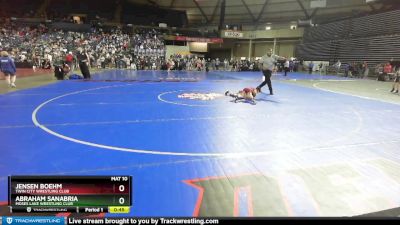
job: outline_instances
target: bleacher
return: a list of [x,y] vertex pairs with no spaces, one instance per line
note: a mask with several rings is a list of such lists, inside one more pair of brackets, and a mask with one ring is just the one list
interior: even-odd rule
[[400,10],[393,11],[367,16],[339,21],[320,25],[315,27],[311,27],[306,29],[304,35],[304,43],[319,41],[334,40],[346,38],[366,37],[371,36],[384,35],[400,33],[400,27],[398,23],[400,20]]
[[344,38],[346,36],[345,25],[345,21],[338,21],[340,22],[336,22],[317,26],[318,27],[313,27],[305,29],[304,35],[303,38],[304,43],[307,43],[317,41],[332,40],[340,38]]
[[380,63],[388,61],[391,59],[400,59],[400,29],[398,22],[400,19],[400,10],[388,12],[352,19],[343,20],[306,29],[304,35],[303,43],[296,46],[296,56],[307,61],[328,61],[332,64],[339,60],[344,63],[361,62],[367,61],[370,70]]
[[369,65],[374,66],[378,64],[389,60],[393,58],[396,59],[400,59],[400,41],[400,34],[395,35],[387,35],[372,37],[349,39],[343,39],[335,41],[326,41],[298,44],[296,51],[296,55],[301,58],[307,61],[329,61],[333,63],[339,59],[343,62],[353,62],[366,61]]

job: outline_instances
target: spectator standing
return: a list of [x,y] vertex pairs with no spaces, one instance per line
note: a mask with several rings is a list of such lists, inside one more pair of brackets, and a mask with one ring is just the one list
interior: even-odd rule
[[314,63],[311,61],[308,66],[309,74],[312,74],[314,66]]
[[320,64],[317,66],[319,67],[319,71],[320,75],[322,75],[323,69],[323,64],[321,61]]
[[293,60],[289,60],[289,68],[290,72],[293,72],[294,70],[294,61]]
[[224,70],[227,71],[229,70],[229,63],[227,59],[225,59],[224,62]]
[[397,68],[397,72],[396,70],[393,86],[391,92],[394,93],[399,93],[400,81],[400,68],[398,70]]
[[290,70],[290,64],[288,58],[284,63],[284,71],[285,75],[283,76],[287,76],[287,74]]
[[392,71],[392,66],[390,62],[387,62],[384,67],[383,73],[384,77],[385,80],[389,80],[389,73],[393,72]]
[[7,51],[2,51],[0,55],[1,55],[0,60],[0,68],[4,75],[7,83],[9,87],[16,88],[15,81],[16,83],[16,68],[14,62],[14,60],[10,57],[9,56]]
[[69,66],[70,70],[70,71],[74,71],[74,57],[71,51],[65,56],[65,63]]
[[336,74],[338,74],[340,70],[341,66],[341,61],[339,60],[332,66],[335,68]]
[[80,69],[82,74],[85,80],[86,79],[90,79],[91,77],[90,72],[88,66],[90,64],[88,55],[87,54],[82,48],[79,48],[78,51],[77,57],[79,64]]
[[375,68],[375,73],[377,76],[377,81],[385,81],[384,75],[382,74],[384,74],[383,69],[384,71],[384,65],[382,64],[378,64]]
[[364,78],[368,77],[369,71],[368,65],[366,61],[364,61],[363,66],[363,78]]
[[219,58],[216,58],[215,65],[215,69],[218,71],[219,70],[220,62]]
[[344,67],[344,76],[347,77],[349,76],[350,66],[350,64],[346,63],[345,63],[343,67]]

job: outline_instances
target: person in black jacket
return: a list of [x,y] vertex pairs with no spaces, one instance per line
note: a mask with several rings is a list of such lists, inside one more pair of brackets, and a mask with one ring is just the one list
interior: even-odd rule
[[78,59],[80,69],[82,74],[85,80],[86,79],[90,79],[91,77],[91,75],[88,67],[89,63],[89,58],[87,54],[82,48],[78,48],[77,61]]

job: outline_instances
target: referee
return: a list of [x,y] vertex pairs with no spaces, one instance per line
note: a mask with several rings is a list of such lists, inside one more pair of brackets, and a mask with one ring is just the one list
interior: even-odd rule
[[88,66],[89,62],[89,58],[86,52],[84,52],[82,48],[78,48],[78,52],[77,57],[79,64],[80,69],[82,74],[85,80],[86,79],[90,79],[91,77],[90,72]]
[[280,59],[284,59],[286,58],[275,55],[272,54],[272,49],[270,49],[270,51],[260,59],[260,64],[262,64],[262,71],[265,78],[264,82],[261,83],[257,88],[258,92],[261,92],[261,88],[267,84],[270,92],[270,95],[273,95],[272,83],[271,80],[272,72],[275,66],[275,63]]

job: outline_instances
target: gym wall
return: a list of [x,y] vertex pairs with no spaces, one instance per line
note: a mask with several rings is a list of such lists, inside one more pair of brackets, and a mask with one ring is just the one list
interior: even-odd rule
[[[224,48],[226,53],[228,48],[231,52],[231,58],[252,57],[250,58],[260,57],[266,54],[267,51],[274,48],[274,42],[276,39],[275,48],[275,54],[282,56],[291,57],[295,57],[295,50],[296,46],[301,42],[303,35],[304,29],[290,30],[292,29],[278,29],[280,30],[260,31],[242,31],[236,33],[241,33],[241,38],[230,38],[226,37],[223,44],[211,44],[209,50],[209,55],[218,55]],[[222,36],[225,37],[225,32],[221,32]]]

